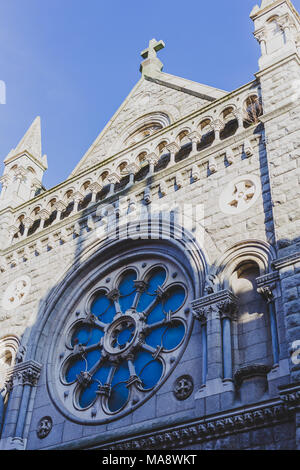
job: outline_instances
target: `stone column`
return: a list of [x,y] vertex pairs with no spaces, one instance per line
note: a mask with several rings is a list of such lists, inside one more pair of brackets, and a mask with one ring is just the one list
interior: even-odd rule
[[12,181],[10,176],[8,175],[3,175],[0,179],[1,185],[2,183],[2,190],[0,196],[0,200],[4,199],[6,191],[8,186],[11,182]]
[[208,364],[207,338],[207,310],[205,309],[194,307],[194,317],[200,322],[201,326],[201,330],[202,352],[202,386],[206,385],[207,376]]
[[98,193],[102,190],[103,186],[97,182],[93,182],[89,187],[89,189],[92,193],[91,204],[94,204],[96,201],[96,197]]
[[131,187],[134,183],[134,178],[135,174],[140,170],[140,166],[133,162],[128,164],[125,169],[127,175],[129,175],[129,181],[126,187],[127,188]]
[[220,140],[220,132],[223,128],[224,126],[224,122],[219,119],[218,119],[213,122],[212,127],[215,133],[215,142],[219,142]]
[[239,109],[235,111],[234,110],[234,115],[238,122],[238,130],[243,130],[244,128],[243,111]]
[[256,280],[257,288],[258,292],[262,295],[268,306],[268,311],[270,322],[270,330],[272,342],[273,364],[278,366],[280,359],[280,350],[278,332],[278,324],[276,312],[276,307],[275,303],[278,296],[278,288],[279,276],[278,272],[275,271],[259,277]]
[[115,186],[116,184],[120,182],[120,177],[116,172],[112,172],[107,178],[110,184],[109,194],[108,192],[107,196],[108,197],[114,194]]
[[33,225],[34,221],[34,220],[29,217],[25,217],[23,221],[24,229],[23,238],[26,238],[28,234],[28,232],[31,226]]
[[[2,437],[0,444],[0,449],[5,450],[24,450],[26,447],[26,440],[24,433],[26,421],[29,410],[29,403],[33,388],[37,385],[40,375],[42,365],[35,361],[30,360],[20,363],[13,367],[9,373],[8,382],[10,391],[10,395],[6,413],[6,417],[3,428]],[[13,419],[13,422],[7,421]]]
[[[195,317],[203,322],[207,325],[207,354],[208,358],[207,367],[207,379],[212,380],[218,378],[224,379],[232,378],[232,357],[231,334],[231,328],[230,324],[236,311],[237,299],[229,290],[224,290],[205,296],[200,299],[193,301],[192,305]],[[224,376],[224,369],[226,372]]]
[[175,162],[175,157],[176,153],[180,150],[180,146],[175,142],[171,142],[173,143],[169,143],[165,148],[170,152],[170,160],[169,165],[173,165]]
[[265,28],[259,29],[261,30],[256,31],[254,35],[257,40],[259,43],[261,48],[261,52],[262,56],[265,56],[267,54],[266,39],[266,33]]
[[59,200],[55,202],[53,207],[57,212],[57,220],[60,220],[62,212],[66,210],[67,204],[61,200]]
[[154,174],[154,170],[155,166],[157,163],[159,159],[159,156],[154,152],[151,153],[146,155],[145,159],[149,165],[149,172],[147,176],[149,177],[153,175]]
[[79,204],[83,201],[84,197],[84,196],[81,192],[77,191],[73,194],[74,204],[74,212],[77,212],[79,207]]
[[220,312],[221,319],[222,325],[222,348],[223,370],[223,380],[233,380],[233,371],[232,348],[232,326],[231,324],[235,317],[237,309],[237,299],[228,291],[227,298],[218,303],[218,308]]
[[201,135],[198,131],[194,131],[190,133],[187,136],[192,143],[192,154],[197,153],[197,145],[201,140]]
[[49,211],[48,211],[45,209],[41,209],[39,213],[38,214],[42,221],[40,228],[43,229],[45,226],[46,221],[49,219],[50,215]]
[[26,170],[22,167],[20,167],[15,170],[15,176],[18,183],[17,184],[16,193],[18,196],[20,189],[22,180],[23,181],[24,181],[27,174]]

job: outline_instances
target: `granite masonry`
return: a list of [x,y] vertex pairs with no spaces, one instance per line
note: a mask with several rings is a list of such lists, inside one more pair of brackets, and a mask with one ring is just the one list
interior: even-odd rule
[[255,37],[262,51],[254,80],[231,93],[165,73],[157,54],[165,43],[153,39],[142,53],[140,80],[65,182],[46,190],[41,181],[47,168],[47,157],[42,154],[40,118],[36,119],[15,149],[6,158],[0,200],[0,450],[77,449],[197,449],[300,449],[300,213],[299,194],[300,172],[300,17],[290,0],[264,0],[251,11]]

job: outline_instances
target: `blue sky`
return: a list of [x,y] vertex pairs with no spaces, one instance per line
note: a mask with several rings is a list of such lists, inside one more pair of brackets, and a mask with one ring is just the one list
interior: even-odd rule
[[[139,79],[140,51],[146,47],[150,38],[163,39],[167,47],[159,53],[166,72],[230,91],[252,80],[258,68],[259,47],[252,34],[254,25],[248,16],[257,0],[157,0],[109,0],[0,0],[0,79],[5,81],[7,89],[7,103],[0,106],[0,161],[4,160],[11,148],[15,147],[35,117],[40,114],[42,122],[43,152],[47,154],[49,167],[43,180],[47,189],[62,181],[67,177]],[[295,7],[300,11],[300,0],[294,0]]]

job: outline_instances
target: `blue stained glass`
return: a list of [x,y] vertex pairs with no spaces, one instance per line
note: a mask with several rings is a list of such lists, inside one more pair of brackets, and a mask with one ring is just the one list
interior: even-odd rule
[[163,311],[162,303],[160,301],[151,311],[147,318],[147,322],[148,324],[152,324],[163,320],[165,319],[165,315]]
[[76,343],[85,345],[86,346],[97,344],[104,335],[104,334],[101,330],[97,328],[91,329],[91,327],[87,326],[82,326],[73,334],[71,342],[71,343],[73,347]]
[[119,301],[120,307],[123,313],[132,306],[136,293],[135,287],[134,285],[134,281],[137,277],[136,272],[132,271],[128,271],[122,279],[119,285],[119,290],[120,296]]
[[74,359],[70,360],[70,363],[67,368],[65,375],[65,379],[67,383],[71,383],[75,381],[77,377],[77,375],[79,375],[81,371],[85,371],[86,369],[86,364],[84,360],[81,360],[77,358],[78,359]]
[[83,327],[79,327],[72,336],[71,343],[72,346],[75,346],[76,343],[85,345],[88,341],[90,336],[90,327],[86,326],[87,327],[81,326]]
[[163,372],[163,367],[162,363],[158,360],[152,360],[151,362],[147,364],[140,374],[140,377],[142,381],[144,389],[148,389],[152,388],[157,384],[161,377]]
[[128,367],[127,362],[123,362],[117,369],[114,374],[113,380],[111,386],[112,384],[111,394],[108,400],[108,405],[111,411],[116,411],[122,407],[126,402],[128,398],[129,391],[127,387],[125,382],[129,379],[130,375]]
[[164,308],[165,312],[172,311],[170,312],[174,312],[176,311],[180,308],[184,301],[185,297],[185,290],[180,286],[174,286],[169,289],[167,293],[168,293],[168,297],[164,303]]
[[120,383],[118,384],[112,388],[110,396],[108,400],[108,406],[111,411],[114,412],[118,411],[123,405],[127,402],[129,394],[129,390],[124,383]]
[[144,366],[149,362],[153,360],[153,358],[150,352],[144,351],[139,351],[136,356],[134,362],[134,364],[137,375],[139,375]]
[[173,349],[179,345],[183,338],[185,333],[185,328],[183,324],[179,322],[177,322],[172,325],[168,327],[164,335],[163,336],[163,345],[164,349],[169,350]]
[[101,351],[97,350],[93,351],[88,352],[85,356],[87,361],[88,366],[87,369],[88,371],[100,360],[101,356]]
[[132,338],[134,334],[134,327],[130,327],[132,328],[127,328],[123,330],[118,334],[117,339],[116,347],[118,343],[121,346],[126,345]]
[[148,282],[147,290],[141,294],[137,307],[137,311],[140,312],[144,311],[151,304],[155,298],[155,292],[158,286],[162,286],[166,278],[166,271],[162,268],[159,267],[154,269],[150,275]]
[[154,348],[157,348],[157,346],[161,346],[162,344],[162,336],[165,330],[166,330],[166,326],[164,326],[153,330],[149,335],[147,335],[145,339],[146,343]]
[[82,390],[79,396],[79,405],[83,408],[88,407],[94,400],[96,396],[96,392],[98,387],[97,381],[93,381],[88,387]]
[[160,361],[154,360],[150,352],[144,351],[140,351],[136,356],[134,363],[136,372],[141,379],[145,389],[151,388],[157,384],[160,379],[163,371],[163,367]]
[[127,362],[123,362],[116,370],[114,374],[112,382],[112,386],[120,382],[126,381],[129,379],[130,375],[128,367]]
[[104,363],[95,373],[93,376],[93,380],[94,379],[99,382],[96,383],[98,384],[98,386],[100,381],[103,386],[106,383],[112,366],[110,364],[106,363]]
[[97,297],[92,304],[91,309],[92,314],[93,314],[101,321],[105,323],[111,323],[116,313],[114,303],[107,298],[104,293],[100,293]]
[[[94,401],[97,395],[98,386],[111,381],[111,393],[107,400],[109,409],[113,412],[120,410],[128,401],[130,390],[126,385],[130,377],[130,372],[127,360],[120,364],[112,375],[114,368],[108,361],[101,364],[101,351],[97,345],[105,334],[102,327],[90,324],[89,325],[79,322],[73,331],[71,338],[71,345],[82,344],[87,347],[95,345],[95,349],[75,358],[70,358],[66,366],[65,379],[68,384],[75,381],[81,372],[95,370],[91,382],[87,388],[80,384],[79,399],[79,405],[83,408],[89,407]],[[171,323],[158,325],[146,336],[145,341],[147,345],[155,349],[161,345],[165,351],[170,351],[178,346],[184,338],[185,332],[185,326],[180,320],[172,320],[172,315],[166,315],[176,311],[183,305],[185,298],[185,289],[180,285],[175,285],[169,288],[161,300],[157,300],[156,292],[159,286],[163,286],[167,276],[166,270],[159,266],[153,268],[147,278],[147,290],[140,295],[136,311],[143,312],[153,303],[146,321],[148,325],[164,321],[167,317],[171,319]],[[158,358],[154,360],[151,352],[140,350],[133,359],[135,372],[141,380],[145,391],[152,389],[160,380],[163,373],[163,364]],[[137,273],[129,267],[121,279],[118,288],[120,294],[119,303],[123,313],[132,307],[136,294],[134,282],[137,278]],[[91,313],[97,317],[101,322],[108,324],[112,323],[116,313],[114,302],[108,299],[105,292],[100,290],[91,306]],[[112,338],[121,349],[131,341],[135,332],[134,326],[128,324],[125,328]]]
[[87,388],[82,390],[79,396],[79,405],[83,408],[87,407],[92,404],[96,396],[97,389],[101,382],[102,385],[106,383],[111,367],[111,365],[107,364],[101,367],[93,376],[93,380],[91,384]]

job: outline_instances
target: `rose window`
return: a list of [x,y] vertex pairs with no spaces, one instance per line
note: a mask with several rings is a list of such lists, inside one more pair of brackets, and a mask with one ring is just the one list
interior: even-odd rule
[[174,263],[155,263],[145,260],[125,268],[117,269],[101,279],[72,315],[64,333],[64,348],[60,355],[60,385],[59,395],[64,404],[71,404],[77,417],[92,418],[97,421],[105,421],[127,413],[144,402],[161,384],[175,366],[180,353],[183,349],[189,334],[192,318],[188,307],[189,297],[189,289],[183,273]]

